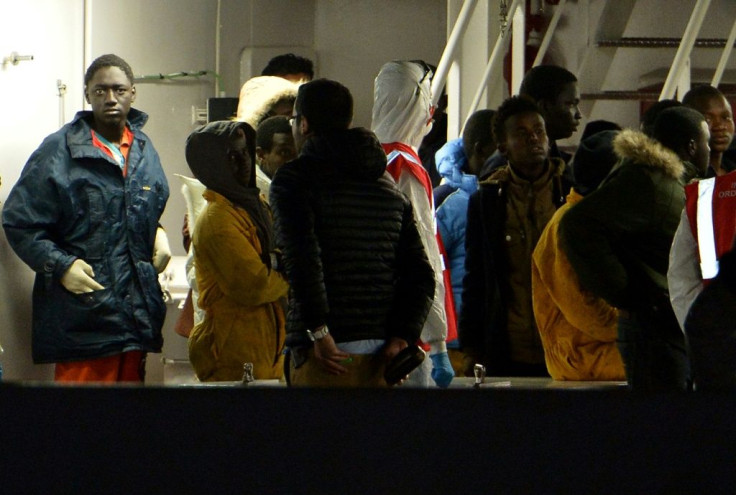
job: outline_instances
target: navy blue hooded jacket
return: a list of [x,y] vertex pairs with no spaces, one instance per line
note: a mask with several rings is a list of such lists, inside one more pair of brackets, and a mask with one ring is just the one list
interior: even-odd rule
[[[159,220],[169,195],[168,185],[156,151],[148,137],[140,129],[147,120],[147,115],[132,108],[127,119],[135,138],[129,152],[126,177],[116,162],[92,144],[90,111],[79,112],[72,121],[48,137],[30,157],[4,205],[3,224],[8,241],[18,256],[36,272],[33,294],[33,358],[36,363],[58,362],[91,359],[133,350],[159,352],[162,345],[161,331],[166,311],[156,271],[152,264],[153,245]],[[96,280],[106,289],[84,294],[74,294],[65,289],[59,281],[77,257],[92,265]]]

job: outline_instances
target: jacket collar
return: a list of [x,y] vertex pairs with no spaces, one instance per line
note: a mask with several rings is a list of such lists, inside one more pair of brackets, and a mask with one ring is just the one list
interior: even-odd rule
[[[70,148],[71,156],[76,159],[88,156],[96,156],[97,152],[92,142],[90,121],[91,123],[93,116],[91,111],[79,111],[68,125],[68,131],[66,135],[67,143]],[[141,129],[148,119],[148,115],[141,111],[131,108],[128,117],[128,124],[135,135],[135,139],[141,141],[146,141],[146,136],[140,132],[136,132]]]
[[[490,176],[481,182],[481,184],[491,185],[505,183],[509,181],[511,172],[509,164],[507,163],[494,171]],[[548,169],[542,176],[548,179],[551,177],[561,177],[565,171],[566,163],[560,158],[548,158]]]
[[699,180],[702,178],[700,172],[692,162],[688,161],[683,161],[683,169],[684,171],[680,181],[685,185],[691,182]]
[[[639,131],[631,129],[626,129],[618,133],[613,143],[615,154],[626,162],[634,163],[644,167],[662,171],[665,175],[681,181],[685,171],[683,163],[676,154],[652,138]],[[614,168],[619,168],[623,162],[619,162]]]
[[575,204],[582,200],[584,196],[583,196],[572,187],[570,191],[566,197],[566,203],[570,205]]

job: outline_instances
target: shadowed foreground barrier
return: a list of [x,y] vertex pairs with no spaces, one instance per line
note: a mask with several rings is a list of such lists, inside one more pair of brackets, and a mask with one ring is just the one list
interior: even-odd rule
[[712,494],[732,490],[736,475],[736,394],[635,395],[620,387],[595,390],[556,388],[453,388],[444,390],[292,390],[283,388],[221,387],[73,387],[4,384],[0,389],[0,422],[3,440],[0,461],[0,493],[368,493],[372,494],[563,493],[685,493],[703,489]]

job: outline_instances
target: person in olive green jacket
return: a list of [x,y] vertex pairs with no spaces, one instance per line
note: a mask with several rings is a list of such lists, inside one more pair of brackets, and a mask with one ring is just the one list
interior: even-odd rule
[[561,220],[559,230],[562,247],[580,281],[580,286],[619,309],[618,342],[630,388],[645,391],[682,390],[688,388],[689,366],[685,340],[669,300],[667,274],[670,248],[684,204],[684,183],[695,175],[704,175],[710,154],[708,126],[700,113],[685,107],[674,107],[663,111],[656,119],[653,139],[640,132],[628,129],[621,132],[614,141],[614,150],[621,159],[599,188],[570,209]]
[[601,299],[581,289],[576,275],[563,251],[559,248],[559,223],[565,213],[587,195],[595,190],[617,161],[612,142],[618,131],[604,131],[592,135],[581,142],[572,160],[574,185],[566,199],[566,203],[557,210],[543,232],[532,255],[532,297],[535,318],[544,349],[547,369],[551,377],[557,380],[625,380],[625,375],[622,359],[616,345],[617,331],[617,310]]
[[204,320],[195,326],[189,337],[189,358],[200,381],[233,381],[243,379],[244,363],[253,363],[253,374],[256,379],[279,379],[283,373],[283,348],[285,336],[285,320],[280,299],[287,295],[288,284],[274,265],[271,213],[255,184],[255,131],[246,123],[221,121],[211,123],[192,133],[187,140],[186,159],[193,173],[207,188],[204,194],[207,205],[196,221],[193,239],[197,284],[200,292],[198,303],[205,312]]
[[508,159],[508,164],[496,169],[470,197],[467,210],[465,276],[463,280],[462,311],[459,322],[459,338],[464,355],[463,374],[473,376],[475,363],[484,365],[489,376],[548,376],[543,347],[533,314],[531,278],[531,257],[539,237],[556,210],[562,205],[570,189],[564,160],[548,158],[549,141],[542,116],[537,105],[526,97],[518,96],[506,99],[498,109],[493,121],[493,131],[500,150]]

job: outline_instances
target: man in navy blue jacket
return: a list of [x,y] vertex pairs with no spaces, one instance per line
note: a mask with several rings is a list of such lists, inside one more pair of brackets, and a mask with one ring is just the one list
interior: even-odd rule
[[160,352],[162,344],[161,330],[166,311],[157,275],[166,265],[170,256],[167,239],[158,223],[169,195],[169,188],[157,153],[148,137],[140,130],[148,115],[131,108],[136,92],[132,70],[124,60],[114,55],[103,55],[92,62],[85,75],[85,95],[93,110],[79,112],[72,121],[46,138],[26,163],[20,178],[9,194],[3,213],[3,224],[9,243],[21,259],[36,272],[33,294],[33,358],[35,363],[56,363],[56,380],[78,382],[143,381],[146,352]]

